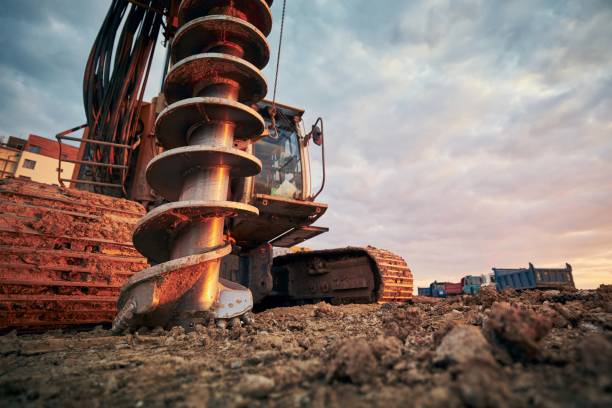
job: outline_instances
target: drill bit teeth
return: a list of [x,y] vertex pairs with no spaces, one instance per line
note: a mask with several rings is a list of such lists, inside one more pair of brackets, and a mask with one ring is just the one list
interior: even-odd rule
[[268,4],[262,0],[183,0],[179,8],[179,28],[173,41],[171,59],[174,63],[165,80],[163,89],[169,106],[160,113],[156,122],[156,137],[166,151],[150,162],[147,168],[147,180],[152,188],[171,202],[155,208],[139,221],[134,233],[134,245],[154,266],[133,276],[122,290],[119,302],[120,311],[114,323],[114,331],[120,331],[127,327],[185,325],[193,326],[199,320],[211,317],[233,321],[251,311],[253,299],[249,290],[235,283],[219,278],[220,259],[232,250],[226,239],[225,218],[240,215],[258,215],[257,208],[244,203],[230,201],[229,181],[231,177],[250,177],[261,171],[261,162],[251,154],[237,148],[235,142],[255,139],[264,131],[264,122],[260,115],[249,106],[261,100],[267,92],[267,84],[260,71],[269,59],[269,46],[264,36],[270,33],[272,20]]

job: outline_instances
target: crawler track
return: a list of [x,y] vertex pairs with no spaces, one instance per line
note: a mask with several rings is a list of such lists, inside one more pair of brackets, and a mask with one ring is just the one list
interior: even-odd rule
[[369,246],[364,248],[351,247],[294,253],[275,258],[273,272],[275,295],[289,303],[312,302],[322,300],[338,303],[406,302],[412,298],[413,277],[410,269],[401,257],[388,251]]
[[0,182],[0,330],[12,327],[27,328],[42,328],[110,322],[116,313],[116,303],[121,286],[134,273],[147,267],[146,261],[133,247],[130,241],[134,225],[144,212],[144,208],[137,203],[96,194],[14,179],[7,179]]
[[368,254],[376,265],[380,284],[378,291],[376,300],[380,303],[391,302],[404,302],[412,298],[413,284],[413,277],[411,271],[403,258],[389,251],[368,246],[364,249]]

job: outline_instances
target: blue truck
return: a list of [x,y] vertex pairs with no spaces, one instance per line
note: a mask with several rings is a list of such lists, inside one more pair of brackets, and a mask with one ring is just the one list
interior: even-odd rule
[[486,283],[486,279],[485,275],[468,275],[463,277],[461,281],[463,293],[473,295],[479,292],[482,285]]
[[431,287],[419,287],[418,290],[418,296],[423,296],[430,297],[432,296],[432,292]]
[[566,263],[566,268],[535,268],[533,264],[529,263],[529,268],[508,269],[504,268],[492,268],[494,273],[497,290],[501,291],[507,288],[512,288],[517,290],[528,289],[552,289],[575,288],[572,272],[572,266]]

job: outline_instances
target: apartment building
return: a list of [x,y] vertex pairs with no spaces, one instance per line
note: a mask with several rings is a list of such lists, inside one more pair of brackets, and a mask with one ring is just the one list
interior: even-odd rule
[[[74,163],[62,161],[60,166],[60,154],[59,144],[54,140],[31,134],[27,140],[15,138],[11,138],[5,147],[4,145],[0,157],[0,170],[5,169],[2,173],[2,177],[11,176],[17,178],[22,178],[49,184],[59,184],[58,177],[58,169],[64,174],[71,176],[74,169]],[[61,158],[74,160],[77,159],[78,151],[76,147],[65,145],[62,145]],[[19,148],[17,141],[23,141],[21,151]],[[3,162],[2,160],[6,155],[7,159]],[[12,157],[9,152],[12,152]]]

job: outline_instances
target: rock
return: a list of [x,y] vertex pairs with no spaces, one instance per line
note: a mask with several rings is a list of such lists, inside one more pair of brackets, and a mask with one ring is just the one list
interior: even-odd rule
[[448,387],[436,386],[416,399],[413,406],[425,408],[443,407],[450,408],[463,406],[457,395]]
[[608,337],[602,334],[597,333],[593,333],[586,336],[577,347],[577,355],[580,366],[584,371],[597,376],[608,376],[609,379],[612,378],[612,336]]
[[265,350],[276,349],[282,350],[285,343],[282,335],[262,333],[257,335],[252,338],[252,342],[255,349],[261,350]]
[[481,305],[486,308],[490,308],[492,304],[500,299],[500,295],[494,286],[482,286],[478,293],[476,295],[465,297],[465,303],[475,305]]
[[542,298],[545,299],[553,299],[561,294],[562,293],[558,290],[550,289],[552,290],[546,290],[542,292]]
[[404,341],[413,330],[423,322],[423,313],[418,307],[398,307],[387,311],[386,311],[383,317],[383,333],[387,336],[394,336]]
[[600,332],[602,331],[600,327],[593,324],[589,322],[580,322],[578,326],[579,329],[586,332]]
[[414,367],[407,370],[402,373],[400,373],[400,377],[404,383],[411,385],[421,383],[425,383],[431,378],[425,370],[420,370]]
[[550,307],[558,313],[565,319],[575,327],[578,323],[580,319],[580,314],[559,303],[552,303]]
[[330,370],[328,374],[328,381],[334,378],[342,380],[347,380],[355,384],[361,385],[369,381],[378,371],[378,364],[372,349],[366,340],[361,338],[344,341],[340,343],[331,364]]
[[261,363],[265,363],[277,360],[280,356],[280,352],[275,350],[262,350],[254,353],[246,359],[246,363],[250,365],[255,365]]
[[263,398],[272,392],[275,386],[274,380],[264,376],[260,375],[245,375],[242,379],[239,385],[238,389],[241,394],[247,396],[257,398]]
[[479,328],[475,326],[463,325],[459,325],[452,329],[441,341],[440,345],[436,348],[434,358],[434,364],[441,366],[445,366],[451,364],[464,364],[477,359],[489,362],[493,364],[494,361],[489,344]]
[[542,315],[547,317],[551,320],[553,327],[558,328],[567,328],[570,323],[568,320],[551,307],[548,302],[544,302],[543,306],[541,310]]
[[498,407],[512,406],[512,392],[507,383],[503,370],[499,370],[499,366],[480,360],[474,360],[470,365],[470,370],[464,370],[459,374],[456,382],[462,402],[466,406],[477,408]]
[[172,329],[166,332],[166,339],[165,344],[167,345],[172,344],[176,341],[184,340],[186,337],[185,330],[183,327],[179,326],[173,326]]
[[446,321],[434,332],[433,337],[434,344],[436,347],[439,346],[443,338],[452,330],[456,327],[459,326],[459,323],[453,320],[448,320],[450,321]]
[[333,306],[328,303],[324,302],[321,302],[315,305],[313,313],[314,317],[324,317],[333,316],[335,313]]
[[395,304],[391,303],[383,303],[380,308],[382,309],[380,310],[392,310],[395,306]]
[[483,333],[491,342],[507,352],[512,359],[517,360],[533,360],[540,354],[540,348],[539,341],[546,336],[552,327],[551,320],[542,315],[539,315],[530,310],[522,309],[516,305],[511,305],[504,302],[493,304],[488,317],[483,324]]
[[311,359],[307,360],[289,360],[286,364],[276,365],[271,370],[267,372],[275,381],[277,386],[282,389],[285,389],[290,386],[303,385],[308,382],[317,378],[324,378],[327,372],[326,367],[319,359]]
[[402,356],[403,344],[397,337],[392,337],[378,336],[370,345],[373,353],[382,366],[389,367],[393,366]]
[[180,337],[185,334],[185,329],[181,326],[175,326],[169,331],[168,335],[175,337]]

